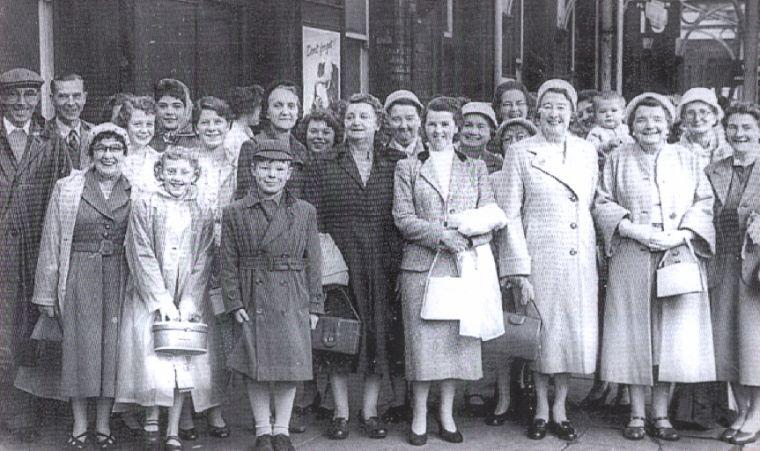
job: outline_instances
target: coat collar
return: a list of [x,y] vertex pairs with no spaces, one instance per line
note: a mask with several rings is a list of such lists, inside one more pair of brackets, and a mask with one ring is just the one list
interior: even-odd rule
[[[254,185],[254,188],[250,190],[246,197],[241,200],[242,206],[245,208],[250,208],[255,206],[262,202],[263,200],[258,190]],[[280,205],[285,205],[289,207],[293,205],[296,199],[292,194],[289,189],[285,188],[283,191],[281,200],[280,201]]]
[[[361,189],[367,188],[362,182],[358,169],[351,153],[345,143],[341,143],[333,148],[333,150],[322,158],[335,160],[338,164],[351,178]],[[405,156],[402,152],[392,149],[385,148],[376,138],[374,145],[373,152],[373,166],[367,184],[368,187],[370,182],[376,175],[378,169],[386,165],[391,164],[396,165],[394,163]]]
[[[436,191],[444,203],[447,199],[440,185],[438,176],[436,172],[433,164],[426,164],[430,157],[430,150],[425,150],[417,155],[418,160],[421,162],[419,173],[420,177],[427,181]],[[452,159],[452,163],[451,180],[455,180],[462,176],[466,171],[465,166],[468,159],[466,155],[458,150],[455,149],[455,158]],[[450,181],[450,186],[454,186],[453,185]],[[449,195],[452,194],[450,190]]]
[[[267,226],[267,228],[259,244],[262,247],[278,238],[291,229],[295,221],[295,216],[292,207],[297,199],[286,188],[283,192],[280,202]],[[262,203],[262,199],[257,189],[251,189],[249,193],[242,201],[244,208],[251,208]]]
[[[588,182],[588,180],[582,180],[579,176],[583,171],[573,171],[573,165],[565,165],[551,153],[556,152],[556,149],[549,149],[552,144],[547,141],[543,135],[539,134],[530,138],[531,142],[523,148],[535,156],[531,161],[531,165],[538,170],[554,178],[566,186],[577,195],[581,194],[582,189]],[[586,157],[582,154],[583,150],[577,141],[584,141],[567,133],[564,145],[564,157],[565,161],[581,161]]]
[[[733,157],[728,157],[709,165],[705,171],[710,181],[716,196],[720,201],[721,205],[725,205],[730,189],[733,173]],[[748,203],[753,205],[757,202],[752,199],[760,199],[760,169],[756,168],[760,161],[756,160],[748,181],[747,182],[745,191],[741,195],[740,204]],[[751,202],[744,202],[747,200]]]
[[95,169],[91,168],[85,172],[84,188],[82,194],[82,198],[102,214],[113,219],[113,212],[130,201],[131,187],[129,183],[122,174],[113,187],[111,194],[108,199],[104,197],[97,180]]
[[47,146],[49,143],[54,146],[60,145],[55,134],[49,133],[45,128],[43,123],[37,122],[33,119],[24,154],[21,161],[16,162],[17,169],[17,173],[23,172]]

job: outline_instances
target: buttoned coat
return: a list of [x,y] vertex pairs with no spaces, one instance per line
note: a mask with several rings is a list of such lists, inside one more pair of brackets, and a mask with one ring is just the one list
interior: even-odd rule
[[541,350],[535,365],[540,373],[593,373],[596,366],[598,331],[596,247],[595,230],[591,213],[598,174],[597,156],[593,145],[567,133],[564,148],[550,143],[540,134],[510,146],[510,158],[505,159],[504,168],[495,181],[496,200],[508,218],[507,226],[497,233],[498,267],[500,277],[527,275],[535,290],[535,305],[542,319]]
[[[260,206],[260,198],[256,189],[243,199],[232,203],[223,212],[221,256],[221,277],[226,312],[230,313],[244,307],[251,322],[238,326],[238,338],[228,358],[228,366],[258,381],[289,381],[308,380],[312,378],[312,364],[309,313],[323,313],[321,256],[315,208],[306,202],[297,199],[285,191],[269,222]],[[262,261],[279,258],[284,260],[280,268],[268,268],[266,262],[254,264],[250,261]],[[243,334],[241,327],[250,327],[253,334]],[[250,348],[255,350],[255,356],[249,353]]]
[[395,291],[401,252],[401,238],[394,224],[391,211],[393,204],[393,176],[397,161],[405,157],[403,153],[383,147],[376,139],[371,174],[364,185],[352,155],[346,144],[338,144],[331,151],[317,155],[306,169],[304,191],[304,199],[316,207],[320,232],[330,234],[343,255],[349,270],[349,287],[355,307],[362,321],[362,335],[358,363],[358,372],[382,375],[388,372],[387,340],[390,317],[389,305],[397,300]]
[[[42,126],[33,120],[23,156],[20,161],[16,160],[6,135],[5,127],[0,126],[0,275],[0,316],[2,323],[0,327],[0,344],[10,350],[17,364],[29,360],[31,347],[28,340],[38,316],[37,309],[28,301],[33,297],[35,272],[44,217],[51,193],[57,180],[69,174],[71,167],[67,152],[57,136],[48,134]],[[11,375],[14,370],[7,368]]]
[[[743,383],[760,381],[760,358],[746,359],[741,357],[742,342],[757,342],[757,337],[752,340],[744,340],[742,331],[754,331],[750,335],[757,336],[757,314],[760,304],[760,290],[743,282],[739,279],[742,274],[753,274],[756,270],[756,263],[737,255],[736,249],[721,249],[718,239],[715,257],[707,263],[716,358],[719,379],[726,374],[733,374],[732,382],[738,382],[740,375]],[[731,187],[733,171],[733,158],[729,157],[706,166],[705,172],[710,182],[715,197],[714,206],[714,217],[718,218],[723,211]],[[739,236],[748,241],[746,232],[751,214],[760,212],[760,168],[756,162],[745,188],[740,198],[737,210],[739,226]],[[742,258],[741,265],[726,260]],[[736,269],[741,266],[741,272],[728,272],[727,268]],[[749,247],[757,249],[757,244],[744,243]],[[729,366],[729,371],[721,371],[720,366]],[[738,297],[726,297],[730,293],[738,293]],[[730,285],[735,285],[739,288],[733,291]],[[755,356],[759,355],[755,344]]]
[[75,148],[69,145],[66,137],[61,137],[58,128],[56,117],[47,120],[46,127],[47,132],[52,135],[58,136],[62,144],[68,152],[72,167],[72,169],[85,170],[91,163],[91,157],[89,156],[88,149],[91,142],[90,130],[94,125],[84,120],[80,120],[81,128],[81,136],[79,136],[79,147]]
[[[648,248],[634,240],[620,237],[617,226],[625,217],[636,224],[651,225],[653,208],[650,178],[654,177],[659,193],[664,231],[689,229],[697,236],[692,242],[699,257],[708,258],[714,254],[715,234],[713,223],[713,195],[699,157],[683,146],[665,144],[659,152],[654,168],[638,143],[623,145],[608,156],[595,201],[594,217],[603,237],[609,268],[602,341],[601,376],[603,380],[628,384],[653,385],[652,365],[659,360],[659,381],[694,382],[714,380],[715,372],[709,304],[707,291],[658,300],[654,294],[656,266]],[[662,333],[653,332],[652,315],[661,315]],[[655,340],[661,340],[660,355],[654,356]],[[684,245],[677,252],[688,252]]]
[[[125,242],[125,250],[131,273],[123,310],[118,362],[116,403],[149,406],[169,406],[173,404],[175,383],[174,366],[179,365],[187,369],[193,380],[192,399],[195,411],[199,412],[221,404],[223,396],[223,365],[211,364],[211,359],[223,359],[221,343],[217,342],[215,334],[209,333],[207,339],[208,353],[196,356],[168,358],[157,355],[153,348],[152,326],[155,320],[155,314],[162,302],[170,302],[187,311],[192,310],[200,314],[202,323],[211,324],[215,319],[207,294],[207,285],[210,274],[213,244],[213,211],[200,207],[194,196],[179,200],[160,190],[147,197],[134,200]],[[165,248],[169,242],[170,203],[182,203],[181,208],[189,210],[190,220],[188,249],[179,249],[179,253],[167,252]],[[212,370],[219,367],[218,373]]]

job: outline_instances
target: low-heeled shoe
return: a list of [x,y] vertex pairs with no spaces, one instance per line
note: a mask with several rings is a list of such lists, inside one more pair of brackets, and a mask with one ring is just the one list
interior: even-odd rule
[[736,435],[731,439],[730,443],[736,445],[745,445],[753,443],[757,441],[760,437],[760,431],[753,433],[746,433],[739,430]]
[[573,441],[577,439],[577,435],[575,429],[570,421],[565,420],[558,423],[553,421],[549,423],[549,429],[554,435],[563,440],[568,441]]
[[369,438],[378,439],[384,439],[387,435],[387,429],[380,419],[380,418],[375,416],[369,418],[365,420],[362,416],[359,416],[359,421],[364,430],[366,434]]
[[349,435],[348,422],[346,418],[338,417],[332,420],[330,425],[327,431],[327,436],[329,439],[338,440],[346,439]]
[[463,442],[463,436],[459,430],[455,431],[448,431],[441,426],[439,430],[439,435],[442,440],[449,443],[458,444]]
[[220,427],[213,426],[209,425],[208,428],[208,435],[218,438],[225,438],[229,437],[230,433],[230,429],[227,425]]
[[275,449],[273,443],[273,438],[271,434],[262,435],[257,437],[252,451],[274,451]]
[[730,428],[726,428],[722,433],[718,439],[726,443],[731,443],[731,441],[737,435],[739,431],[736,429]]
[[631,417],[629,423],[623,430],[623,435],[626,439],[636,441],[642,440],[646,434],[646,430],[645,426],[630,426],[630,423],[636,420],[641,420],[646,424],[644,418],[640,417]]
[[660,427],[656,426],[656,422],[660,420],[667,420],[667,418],[659,419],[661,418],[656,418],[651,421],[648,428],[647,432],[651,437],[656,438],[667,441],[678,441],[680,438],[680,436],[674,427]]
[[407,439],[408,443],[414,446],[422,446],[426,444],[428,439],[427,432],[421,434],[417,434],[412,431],[410,427]]
[[179,436],[181,440],[192,441],[197,440],[198,436],[197,431],[193,426],[193,428],[185,429],[179,428]]
[[498,426],[503,425],[506,421],[511,420],[511,412],[508,410],[500,414],[498,414],[491,412],[485,417],[484,423],[489,426]]
[[543,439],[546,435],[547,429],[547,424],[546,420],[540,419],[534,419],[531,424],[529,424],[527,431],[527,438],[534,440],[539,440]]
[[296,451],[291,441],[289,436],[282,434],[278,434],[273,436],[272,441],[273,447],[275,451]]

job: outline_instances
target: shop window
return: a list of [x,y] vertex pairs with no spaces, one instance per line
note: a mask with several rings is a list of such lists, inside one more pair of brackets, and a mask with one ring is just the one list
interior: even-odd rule
[[345,0],[345,63],[343,85],[346,95],[358,92],[367,93],[369,89],[369,0]]

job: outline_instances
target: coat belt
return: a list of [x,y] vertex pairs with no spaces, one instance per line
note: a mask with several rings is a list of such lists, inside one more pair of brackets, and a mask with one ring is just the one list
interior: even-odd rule
[[307,264],[306,260],[303,258],[287,257],[241,257],[239,261],[241,269],[255,269],[269,271],[302,271],[306,268]]
[[114,243],[112,240],[104,239],[98,242],[72,242],[71,248],[72,252],[84,252],[99,253],[105,256],[124,253],[124,246],[120,244]]

